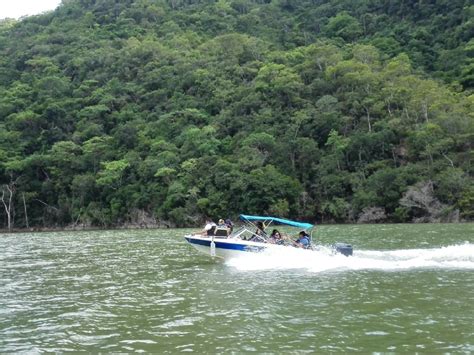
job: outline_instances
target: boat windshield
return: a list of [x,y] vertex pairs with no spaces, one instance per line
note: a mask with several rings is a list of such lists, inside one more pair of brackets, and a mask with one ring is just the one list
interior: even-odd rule
[[294,228],[298,228],[298,233],[301,229],[306,230],[310,230],[313,226],[313,224],[293,221],[276,217],[266,217],[258,216],[240,215],[240,219],[245,223],[240,228],[235,229],[230,237],[258,242],[267,242],[270,237],[271,226],[275,227],[278,225],[282,225],[283,232],[285,233],[287,238],[292,238],[295,233]]

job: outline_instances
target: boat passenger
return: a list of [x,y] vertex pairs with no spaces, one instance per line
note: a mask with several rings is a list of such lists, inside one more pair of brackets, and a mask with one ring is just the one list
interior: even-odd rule
[[230,230],[227,225],[223,219],[219,219],[217,227],[215,230],[215,236],[224,237],[225,237],[229,236],[230,232]]
[[280,232],[276,229],[274,229],[271,234],[267,242],[273,244],[283,244],[283,240]]
[[201,235],[206,236],[212,236],[217,226],[210,218],[206,219],[206,224],[204,228],[201,232]]
[[229,218],[225,220],[225,223],[229,231],[229,234],[232,234],[233,230],[233,224],[232,222]]
[[309,249],[311,245],[311,243],[310,236],[304,231],[300,231],[299,234],[298,238],[294,243],[295,246],[300,248]]
[[266,240],[267,236],[267,235],[264,230],[265,228],[265,226],[263,222],[260,221],[256,223],[257,229],[249,240],[252,241],[259,242],[263,242]]
[[257,235],[262,236],[266,236],[265,230],[265,226],[263,222],[260,221],[256,223],[257,229],[255,233]]

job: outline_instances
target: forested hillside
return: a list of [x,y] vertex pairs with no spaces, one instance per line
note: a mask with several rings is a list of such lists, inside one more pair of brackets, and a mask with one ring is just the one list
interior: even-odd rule
[[23,227],[154,225],[184,226],[199,224],[204,216],[233,218],[240,212],[277,215],[314,222],[445,221],[472,220],[474,216],[473,150],[474,132],[474,6],[467,0],[396,1],[392,0],[218,0],[64,0],[57,11],[16,21],[0,21],[0,228]]

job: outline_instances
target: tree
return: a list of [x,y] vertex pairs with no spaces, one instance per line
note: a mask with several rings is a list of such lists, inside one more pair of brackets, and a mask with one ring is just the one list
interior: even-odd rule
[[348,145],[351,139],[340,136],[336,130],[331,130],[328,137],[326,144],[330,149],[333,155],[336,160],[338,170],[341,170],[341,161],[344,156],[344,152]]
[[410,187],[400,201],[400,205],[411,209],[415,209],[415,213],[420,211],[426,213],[426,218],[423,213],[419,220],[432,222],[439,221],[442,213],[447,206],[440,203],[439,200],[434,197],[434,189],[432,181],[426,181]]
[[[445,207],[438,220],[445,220],[458,209],[460,218],[472,219],[472,148],[474,100],[472,93],[472,9],[463,0],[420,2],[383,2],[264,0],[241,1],[153,0],[64,1],[55,12],[16,21],[0,21],[0,185],[4,190],[0,213],[5,222],[21,228],[23,220],[32,227],[78,225],[103,227],[133,224],[185,225],[199,223],[203,216],[234,216],[241,212],[271,213],[312,220],[350,221],[367,220],[408,221],[429,216],[428,209],[405,206],[399,201],[420,182],[433,181],[433,196]],[[13,178],[20,176],[12,198],[7,188]]]
[[14,221],[14,205],[13,200],[16,190],[16,181],[11,180],[8,184],[4,184],[1,189],[1,195],[0,200],[1,200],[7,216],[7,227],[10,232],[12,228]]
[[125,170],[130,166],[130,163],[124,159],[120,160],[112,161],[108,162],[104,162],[100,165],[102,165],[102,170],[98,174],[98,178],[95,182],[100,186],[108,186],[114,189],[116,189],[122,185],[122,181]]
[[352,16],[347,12],[342,12],[337,15],[329,19],[328,23],[325,28],[325,31],[328,36],[332,36],[339,37],[347,41],[352,41],[358,38],[362,33],[362,29],[360,24],[358,20]]

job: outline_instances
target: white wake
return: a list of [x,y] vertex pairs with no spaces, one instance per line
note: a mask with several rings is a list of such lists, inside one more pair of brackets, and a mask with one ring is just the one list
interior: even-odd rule
[[226,264],[241,270],[297,269],[304,269],[310,272],[318,272],[344,270],[379,270],[383,271],[406,270],[421,268],[466,269],[474,269],[474,244],[467,243],[429,249],[413,249],[382,251],[370,250],[354,250],[354,255],[349,257],[339,254],[333,254],[330,249],[322,248],[316,252],[288,247],[279,249],[267,250],[261,253],[244,253],[240,256],[226,261]]

